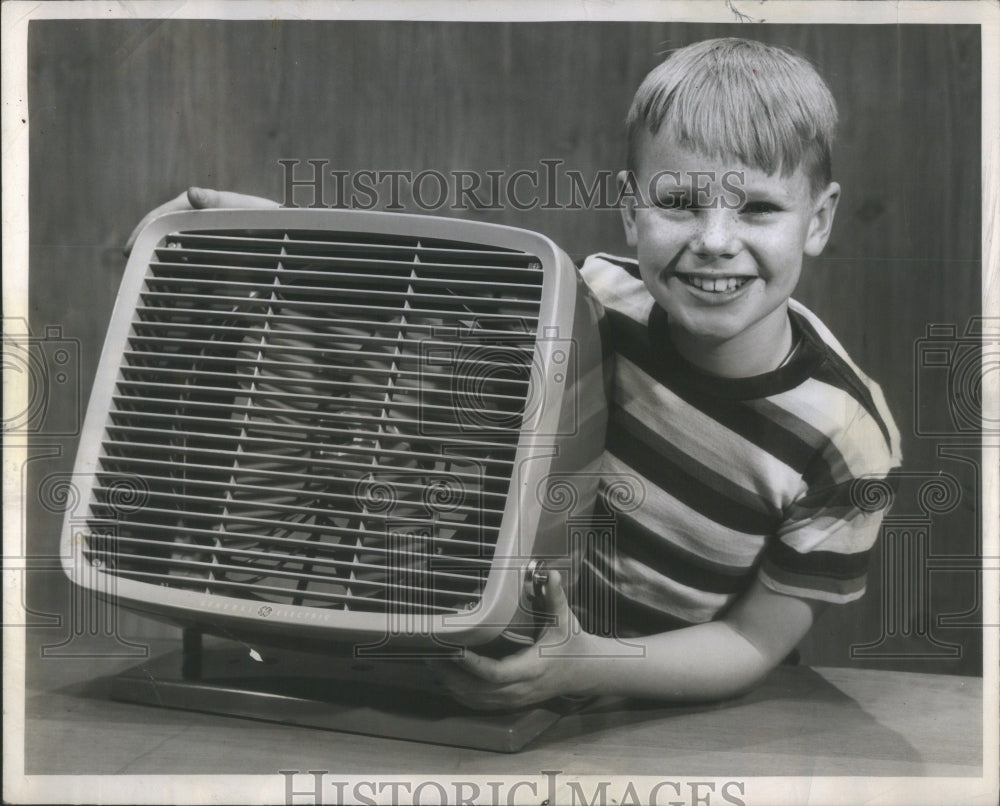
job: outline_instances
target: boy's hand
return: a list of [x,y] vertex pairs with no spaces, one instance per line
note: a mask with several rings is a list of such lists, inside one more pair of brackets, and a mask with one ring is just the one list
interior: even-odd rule
[[149,222],[163,214],[176,211],[215,208],[275,208],[280,207],[279,203],[262,197],[204,188],[190,187],[186,192],[148,212],[130,234],[123,249],[125,256],[129,255],[139,233]]
[[585,661],[595,637],[583,632],[567,601],[558,572],[551,571],[543,590],[544,609],[554,620],[543,631],[536,644],[499,660],[483,656],[466,649],[462,657],[451,660],[438,660],[430,662],[442,683],[457,700],[470,707],[478,709],[514,709],[558,696],[589,693],[590,684],[584,679]]

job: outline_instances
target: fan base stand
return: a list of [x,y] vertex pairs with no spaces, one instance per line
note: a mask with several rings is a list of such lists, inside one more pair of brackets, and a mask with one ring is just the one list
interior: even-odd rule
[[560,700],[514,712],[478,712],[467,709],[450,698],[436,682],[424,662],[409,660],[363,660],[282,650],[254,656],[246,646],[230,642],[226,647],[203,648],[200,631],[185,629],[182,648],[123,671],[112,679],[111,698],[120,701],[262,720],[322,729],[503,752],[516,752],[565,715],[579,708],[582,703]]

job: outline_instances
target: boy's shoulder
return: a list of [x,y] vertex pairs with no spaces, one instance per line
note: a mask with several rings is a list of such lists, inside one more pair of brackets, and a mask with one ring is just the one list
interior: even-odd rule
[[[818,316],[798,301],[789,299],[789,310],[803,339],[817,355],[808,378],[790,394],[786,405],[800,407],[803,416],[830,437],[833,444],[848,461],[852,453],[864,456],[868,465],[866,473],[886,473],[901,462],[900,436],[881,387],[856,364],[841,343]],[[781,405],[786,402],[779,397],[774,402]]]
[[587,257],[580,268],[581,275],[597,299],[605,308],[626,316],[641,324],[645,324],[655,303],[640,276],[638,263],[635,259],[615,256],[605,253],[597,253]]

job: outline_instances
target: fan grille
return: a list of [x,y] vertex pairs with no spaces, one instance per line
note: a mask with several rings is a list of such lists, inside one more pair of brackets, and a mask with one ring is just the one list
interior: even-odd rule
[[154,249],[117,378],[91,500],[86,558],[114,576],[241,599],[371,612],[400,608],[417,613],[454,613],[478,604],[491,567],[531,384],[543,273],[539,259],[525,252],[443,240],[341,232],[221,230],[171,233]]

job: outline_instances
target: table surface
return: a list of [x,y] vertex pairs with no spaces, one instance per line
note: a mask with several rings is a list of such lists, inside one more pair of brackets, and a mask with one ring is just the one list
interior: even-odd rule
[[[109,701],[110,676],[139,662],[135,657],[70,658],[41,656],[41,640],[29,632],[27,645],[25,721],[25,772],[29,774],[274,774],[281,769],[336,769],[388,775],[431,770],[445,774],[514,774],[555,768],[577,774],[656,775],[668,770],[683,775],[774,776],[981,776],[983,763],[982,682],[980,678],[842,668],[779,667],[757,690],[739,699],[711,706],[683,707],[602,699],[558,722],[516,755],[372,737],[245,719]],[[178,642],[160,640],[150,644],[150,657],[177,648]]]

